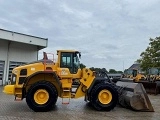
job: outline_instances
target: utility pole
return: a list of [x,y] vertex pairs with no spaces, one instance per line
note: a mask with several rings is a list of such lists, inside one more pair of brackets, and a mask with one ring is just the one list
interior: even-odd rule
[[124,60],[123,62],[123,73],[124,71]]

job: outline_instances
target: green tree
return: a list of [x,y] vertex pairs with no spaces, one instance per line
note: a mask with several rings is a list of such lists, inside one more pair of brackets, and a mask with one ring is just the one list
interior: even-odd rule
[[117,73],[124,73],[121,71],[117,71]]
[[93,71],[100,72],[98,71],[109,72],[105,69],[107,68],[98,68],[90,67],[92,68],[88,68]]
[[89,70],[95,71],[96,71],[96,72],[101,70],[101,68],[96,68],[92,67],[88,69],[91,69]]
[[109,73],[116,73],[118,72],[114,69],[109,69]]
[[82,69],[86,67],[83,63],[80,63],[80,68]]
[[140,56],[141,58],[136,61],[139,62],[141,65],[142,70],[145,71],[148,69],[146,68],[153,67],[160,67],[160,37],[156,37],[155,39],[150,38],[149,40],[150,40],[149,46],[147,47],[145,51],[140,54]]

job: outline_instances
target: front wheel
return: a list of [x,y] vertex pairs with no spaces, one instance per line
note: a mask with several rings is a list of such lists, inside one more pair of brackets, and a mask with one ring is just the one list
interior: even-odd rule
[[92,105],[95,109],[100,111],[101,110],[109,111],[113,109],[116,105],[118,101],[118,93],[116,89],[112,84],[108,83],[100,83],[96,85],[95,85],[92,90],[90,96],[91,94],[90,100]]
[[39,81],[41,82],[38,82],[32,85],[29,89],[26,96],[26,101],[28,105],[33,111],[38,112],[43,112],[50,111],[52,109],[56,102],[58,97],[58,94],[56,89],[53,84],[49,83],[51,82],[43,81]]

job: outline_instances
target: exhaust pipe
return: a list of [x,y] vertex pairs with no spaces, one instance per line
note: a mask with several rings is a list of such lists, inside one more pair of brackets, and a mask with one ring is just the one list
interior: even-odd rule
[[125,82],[118,81],[116,84],[117,88],[118,86],[119,98],[119,104],[123,107],[137,111],[145,111],[154,112],[154,110],[147,94],[142,84],[141,83],[137,83]]

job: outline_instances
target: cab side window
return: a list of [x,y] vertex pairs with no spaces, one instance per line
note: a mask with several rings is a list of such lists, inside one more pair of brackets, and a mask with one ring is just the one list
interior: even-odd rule
[[61,60],[60,67],[63,68],[68,68],[71,74],[76,74],[77,73],[79,68],[80,68],[79,63],[79,61],[77,55],[75,53],[71,53],[63,52],[61,54]]
[[72,66],[72,54],[68,53],[61,53],[61,63],[60,67],[65,68],[71,68]]

